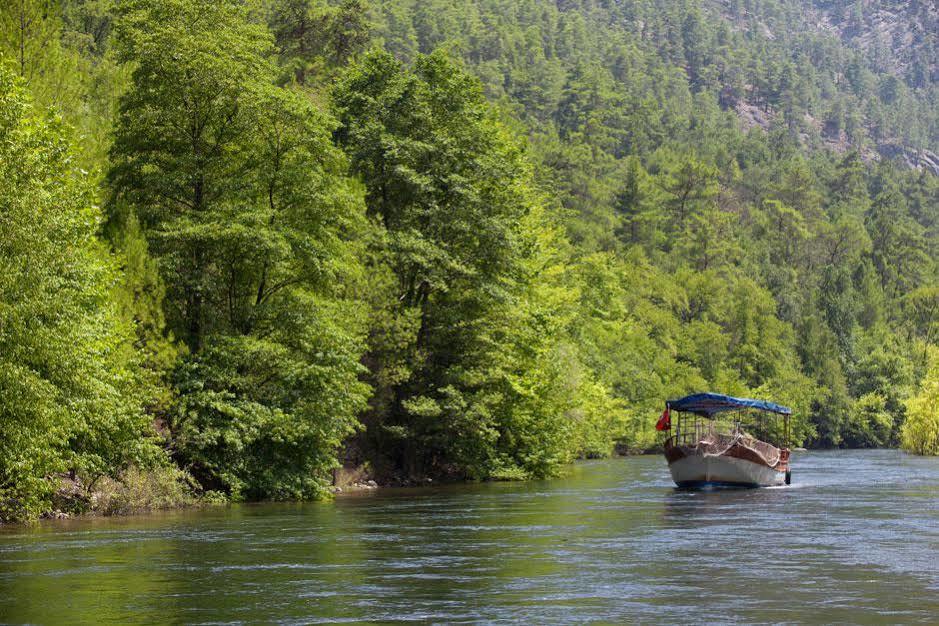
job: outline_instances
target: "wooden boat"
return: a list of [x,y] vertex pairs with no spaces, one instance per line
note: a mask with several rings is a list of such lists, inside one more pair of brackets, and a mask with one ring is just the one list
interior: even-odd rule
[[[769,402],[710,393],[699,393],[666,403],[666,409],[656,426],[657,430],[671,430],[671,412],[677,412],[676,426],[673,434],[665,440],[664,453],[673,479],[680,488],[733,487],[753,487],[789,484],[791,479],[789,464],[790,452],[788,445],[791,409]],[[761,438],[751,435],[747,429],[753,429]],[[763,439],[775,439],[776,445]]]

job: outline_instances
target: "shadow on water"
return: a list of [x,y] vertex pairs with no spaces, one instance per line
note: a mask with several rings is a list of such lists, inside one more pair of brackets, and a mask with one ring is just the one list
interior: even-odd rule
[[567,476],[553,481],[440,486],[427,489],[385,490],[326,503],[249,505],[122,519],[80,520],[0,531],[0,621],[17,623],[246,622],[306,623],[387,621],[568,623],[573,622],[848,622],[852,623],[933,622],[939,613],[939,459],[914,459],[893,451],[807,453],[794,458],[793,486],[769,489],[687,491],[675,489],[661,457],[651,456],[577,464]]

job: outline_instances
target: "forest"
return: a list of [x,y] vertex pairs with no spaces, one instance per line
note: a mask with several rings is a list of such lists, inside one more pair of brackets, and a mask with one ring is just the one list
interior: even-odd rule
[[199,0],[8,0],[0,12],[0,521],[85,512],[116,513],[202,502],[328,498],[336,467],[358,468],[385,485],[442,480],[515,480],[555,476],[572,460],[654,449],[661,441],[653,426],[667,399],[699,390],[766,398],[793,408],[793,444],[809,447],[901,447],[916,454],[939,454],[939,107],[939,8],[925,0]]

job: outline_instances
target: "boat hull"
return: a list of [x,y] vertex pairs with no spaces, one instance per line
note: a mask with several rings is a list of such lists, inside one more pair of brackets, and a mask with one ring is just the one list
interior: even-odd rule
[[682,488],[731,487],[754,487],[784,485],[786,478],[786,472],[745,459],[726,456],[689,455],[672,460],[669,464],[669,469],[675,483]]

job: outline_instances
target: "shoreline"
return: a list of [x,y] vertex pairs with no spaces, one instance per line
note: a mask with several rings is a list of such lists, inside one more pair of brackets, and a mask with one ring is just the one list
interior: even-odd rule
[[[51,522],[62,522],[112,518],[123,519],[156,515],[173,512],[190,511],[236,505],[295,504],[318,502],[327,502],[333,499],[356,497],[392,490],[422,491],[426,489],[499,482],[509,483],[528,482],[561,478],[568,472],[563,472],[560,476],[544,479],[473,481],[471,480],[435,480],[431,479],[406,481],[379,482],[373,479],[356,480],[342,485],[332,485],[327,488],[328,496],[318,499],[233,501],[209,498],[165,506],[133,508],[123,511],[109,513],[94,509],[77,513],[70,513],[59,510],[45,514],[33,520],[0,522],[0,529],[23,528]],[[882,450],[902,453],[907,452],[899,447],[885,448],[793,448],[793,452],[810,452],[817,453],[872,450]],[[647,451],[639,453],[621,454],[613,455],[606,460],[657,455],[659,451]],[[603,460],[604,459],[580,459],[565,467],[568,470],[581,463]]]

